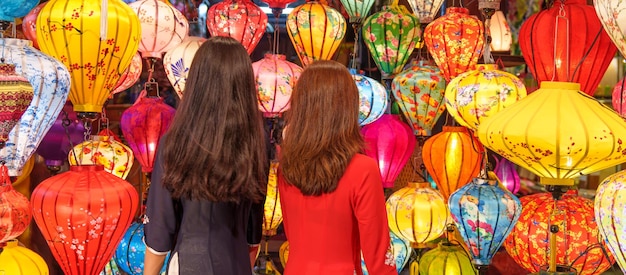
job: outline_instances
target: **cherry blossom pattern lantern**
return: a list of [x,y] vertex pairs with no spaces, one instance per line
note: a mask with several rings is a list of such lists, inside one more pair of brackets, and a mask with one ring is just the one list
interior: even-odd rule
[[142,172],[147,173],[152,171],[157,148],[161,137],[167,130],[173,119],[175,113],[175,109],[164,103],[163,98],[153,97],[141,97],[138,102],[124,111],[121,117],[120,125],[124,137],[128,143],[138,161],[142,166]]
[[512,33],[507,20],[504,14],[501,10],[496,10],[491,19],[489,27],[490,31],[491,41],[490,46],[491,52],[509,52],[511,48],[512,42]]
[[15,190],[12,185],[8,174],[8,170],[6,166],[2,165],[0,167],[0,249],[0,256],[3,247],[7,241],[14,239],[23,233],[29,226],[31,218],[31,212],[29,208],[29,201],[25,196]]
[[419,264],[419,274],[440,275],[463,274],[477,274],[477,272],[472,264],[471,260],[472,260],[463,247],[458,244],[443,242],[435,248],[425,253],[420,257]]
[[287,32],[294,47],[303,66],[306,66],[316,60],[328,60],[332,59],[336,51],[344,38],[346,31],[346,22],[340,12],[333,8],[315,1],[311,1],[294,8],[288,15],[286,20]]
[[625,3],[609,0],[593,0],[593,6],[598,17],[604,29],[623,56],[626,56],[626,30],[622,27],[626,19],[626,14],[623,9],[625,7]]
[[67,157],[70,165],[102,165],[105,171],[124,179],[128,176],[132,167],[134,160],[134,155],[132,150],[127,146],[122,143],[117,141],[112,136],[96,135],[91,137],[91,140],[88,140],[76,145]]
[[527,95],[525,86],[523,82],[513,74],[499,70],[495,64],[486,64],[484,65],[478,65],[475,70],[471,70],[461,74],[450,81],[446,88],[445,97],[446,108],[450,114],[458,123],[471,129],[476,130],[482,121],[486,118],[493,115],[523,98]]
[[68,69],[72,79],[69,98],[73,105],[75,111],[82,117],[93,118],[102,111],[103,106],[116,86],[120,77],[136,52],[140,38],[141,27],[137,16],[126,4],[119,0],[107,0],[108,4],[104,5],[98,1],[50,0],[41,10],[37,20],[37,40],[41,51],[52,56],[63,63]]
[[582,91],[593,96],[611,61],[617,49],[604,29],[593,7],[587,4],[587,0],[557,0],[551,8],[543,10],[529,17],[521,26],[519,34],[519,45],[529,70],[540,83],[544,81],[575,82],[581,84]]
[[418,19],[407,10],[405,6],[398,4],[395,2],[390,5],[383,6],[381,11],[375,13],[365,19],[362,26],[363,39],[384,79],[392,79],[395,74],[400,73],[405,65],[414,49],[421,32]]
[[410,124],[416,136],[430,136],[432,129],[445,109],[444,100],[444,93],[446,84],[445,80],[438,67],[430,65],[425,62],[412,63],[411,66],[394,77],[391,84],[391,90],[405,118]]
[[156,0],[142,0],[128,4],[139,17],[141,32],[141,37],[138,49],[144,59],[161,59],[163,54],[181,43],[184,39],[188,37],[189,27],[188,21],[182,13],[172,6],[162,1]]
[[375,1],[373,0],[340,0],[343,6],[349,15],[349,22],[357,25],[361,23],[363,19],[367,17]]
[[470,183],[451,194],[449,200],[450,214],[455,223],[473,258],[473,262],[479,271],[486,269],[490,264],[493,257],[502,245],[522,213],[522,206],[520,200],[508,190],[501,188],[497,181],[479,178],[474,178]]
[[287,61],[285,55],[271,54],[265,54],[264,58],[251,64],[252,65],[257,85],[258,95],[258,107],[263,113],[265,117],[278,117],[289,108],[289,103],[293,88],[303,69],[299,66],[291,62]]
[[34,90],[28,79],[21,75],[16,74],[15,65],[6,63],[4,57],[0,61],[0,148],[4,147],[9,137],[9,133],[18,122],[32,101],[34,94]]
[[439,191],[447,202],[451,193],[470,182],[473,178],[477,176],[481,168],[482,155],[484,151],[482,146],[465,127],[457,126],[444,126],[441,132],[426,140],[422,149],[422,156],[423,162],[428,172],[434,179]]
[[117,245],[121,240],[126,230],[131,223],[138,206],[138,194],[134,187],[129,183],[105,171],[102,166],[71,166],[69,171],[51,177],[41,182],[33,191],[31,197],[31,207],[35,221],[56,260],[66,275],[96,275],[104,268],[111,258]]
[[164,69],[167,77],[178,96],[182,99],[187,78],[190,67],[194,57],[198,49],[206,40],[205,38],[192,36],[184,39],[183,42],[173,48],[166,53],[163,58]]
[[385,112],[387,110],[388,100],[387,92],[385,88],[382,84],[375,80],[362,74],[357,73],[356,69],[350,69],[351,76],[354,80],[359,92],[360,103],[359,106],[359,124],[362,126],[366,125],[380,118]]
[[[509,255],[522,267],[531,272],[537,272],[545,268],[549,263],[551,253],[556,252],[555,259],[558,266],[574,267],[582,275],[601,274],[613,265],[613,259],[606,259],[602,250],[606,250],[603,243],[594,215],[593,201],[579,196],[575,190],[569,190],[558,201],[549,193],[539,193],[521,197],[522,209],[521,217],[504,244]],[[556,246],[553,251],[550,247],[550,240],[553,234],[556,234]],[[557,233],[551,233],[550,225],[556,225],[559,229]]]
[[425,27],[424,34],[424,41],[430,53],[446,79],[448,81],[462,73],[474,69],[484,49],[485,38],[484,37],[484,24],[477,18],[469,14],[469,10],[465,8],[457,7],[446,8],[446,14],[434,20]]
[[5,38],[0,40],[6,62],[16,65],[15,69],[17,73],[26,77],[33,87],[34,91],[33,99],[19,121],[9,133],[9,137],[4,148],[0,149],[0,154],[5,162],[11,176],[19,176],[25,163],[28,161],[39,145],[49,129],[53,126],[68,97],[70,90],[70,75],[66,67],[59,61],[31,47],[31,41],[27,40]]
[[72,148],[77,144],[83,141],[85,130],[84,124],[78,118],[76,112],[74,112],[71,103],[67,101],[51,128],[46,133],[36,151],[37,154],[44,158],[44,162],[47,167],[53,174],[60,171],[67,158],[68,154],[73,155]]
[[[146,250],[146,246],[143,240],[144,234],[144,224],[140,222],[133,222],[127,230],[122,239],[117,247],[113,258],[118,268],[127,274],[132,275],[142,275],[144,270],[144,259]],[[167,264],[164,264],[159,273],[163,275],[166,271]],[[164,262],[169,263],[169,252]]]
[[597,189],[594,201],[594,207],[595,219],[599,226],[598,227],[602,237],[605,241],[606,246],[610,249],[622,271],[626,274],[626,249],[623,241],[626,236],[626,225],[623,221],[626,213],[624,212],[626,199],[626,170],[622,170],[606,178]]
[[209,33],[213,36],[228,36],[233,38],[242,44],[249,54],[251,54],[265,33],[268,21],[267,15],[255,4],[249,0],[226,0],[213,5],[208,9],[206,22]]
[[112,92],[112,95],[126,90],[136,83],[141,75],[143,67],[141,56],[139,53],[136,53],[131,60],[131,62],[128,67],[124,71],[124,72],[120,77],[116,86]]
[[4,248],[0,248],[1,252],[0,255],[0,262],[1,270],[4,274],[19,275],[49,275],[49,270],[48,266],[42,257],[33,251],[25,247],[19,246],[17,240],[12,240],[7,242],[6,246]]
[[20,18],[25,16],[32,9],[39,3],[39,0],[15,0],[11,1],[5,1],[0,7],[0,25],[6,26],[6,23],[10,23],[14,22],[16,18]]
[[31,10],[22,20],[22,28],[24,35],[28,40],[32,41],[33,47],[39,48],[37,41],[36,30],[36,21],[39,14],[44,5],[48,2],[43,2]]
[[416,140],[412,133],[412,129],[405,123],[400,120],[398,115],[384,114],[377,120],[362,127],[361,131],[364,137],[365,143],[365,154],[377,160],[382,177],[382,184],[384,188],[393,188],[395,181],[412,154],[415,147]]
[[439,10],[443,4],[445,0],[409,0],[407,1],[413,12],[418,19],[420,23],[425,24],[432,22],[435,18]]
[[496,164],[494,170],[494,172],[499,180],[508,190],[514,194],[518,192],[521,186],[519,174],[517,170],[517,166],[505,158],[501,158],[495,157]]
[[614,87],[612,93],[612,106],[613,108],[621,117],[626,118],[626,78],[622,78]]

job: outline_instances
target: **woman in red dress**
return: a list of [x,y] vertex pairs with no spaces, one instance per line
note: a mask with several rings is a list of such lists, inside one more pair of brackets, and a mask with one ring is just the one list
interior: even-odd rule
[[362,154],[363,142],[358,123],[359,99],[358,89],[346,66],[333,61],[317,61],[307,66],[299,78],[291,98],[291,108],[288,112],[281,150],[278,184],[283,214],[285,232],[291,248],[284,275],[330,274],[335,275],[346,275],[361,274],[361,251],[369,273],[377,275],[397,275],[394,258],[391,251],[384,196],[379,169],[375,160]]

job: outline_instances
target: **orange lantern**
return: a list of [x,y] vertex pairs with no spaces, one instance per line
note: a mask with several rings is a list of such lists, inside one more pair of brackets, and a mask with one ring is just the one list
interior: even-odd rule
[[482,155],[484,151],[483,147],[477,139],[473,137],[469,130],[464,127],[444,126],[442,131],[425,141],[422,151],[423,162],[428,172],[434,179],[439,191],[444,197],[447,203],[450,194],[467,184],[475,177],[477,176],[481,168]]

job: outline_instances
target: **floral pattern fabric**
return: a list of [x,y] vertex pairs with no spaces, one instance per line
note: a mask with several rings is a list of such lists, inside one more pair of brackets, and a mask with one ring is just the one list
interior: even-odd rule
[[228,36],[234,38],[242,44],[249,54],[251,54],[265,33],[268,21],[267,15],[256,5],[249,0],[229,0],[216,3],[210,7],[207,14],[207,27],[211,36]]
[[626,225],[624,217],[626,206],[626,169],[615,174],[611,175],[604,180],[597,189],[594,204],[595,219],[599,226],[598,227],[606,246],[610,249],[622,271],[626,275],[626,255],[623,253],[626,252],[626,243],[623,241],[626,237]]
[[276,117],[285,111],[289,109],[290,97],[296,81],[300,75],[303,69],[299,66],[286,60],[286,55],[270,54],[266,54],[264,58],[252,64],[257,84],[258,100],[258,107],[263,112],[266,117]]
[[68,158],[70,165],[102,165],[106,171],[115,175],[123,179],[129,174],[134,161],[134,156],[132,150],[127,146],[122,143],[117,141],[111,137],[107,136],[95,136],[91,139],[75,146],[68,156]]
[[373,122],[380,118],[384,114],[387,109],[388,103],[388,98],[386,88],[379,82],[371,78],[358,73],[352,69],[351,74],[355,82],[359,92],[360,103],[359,106],[359,124],[363,126]]

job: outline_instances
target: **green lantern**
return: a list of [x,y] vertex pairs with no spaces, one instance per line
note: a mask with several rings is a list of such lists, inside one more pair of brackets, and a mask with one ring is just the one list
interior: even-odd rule
[[346,10],[349,15],[349,23],[360,23],[367,15],[374,4],[374,0],[340,0],[340,1]]
[[445,242],[443,242],[436,248],[429,251],[422,255],[419,262],[419,274],[438,275],[454,275],[459,274],[466,275],[477,274],[477,271],[475,270],[470,258],[466,251],[459,245]]

